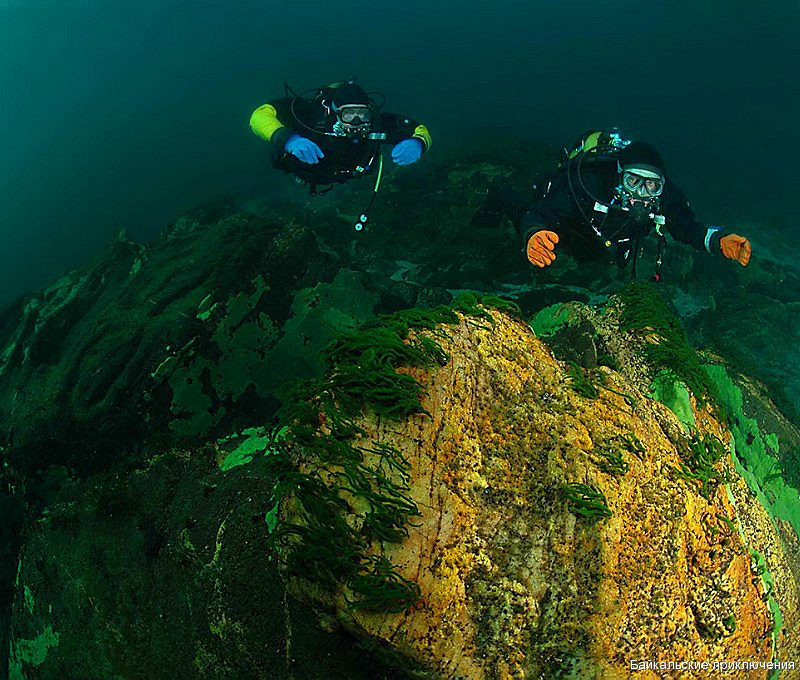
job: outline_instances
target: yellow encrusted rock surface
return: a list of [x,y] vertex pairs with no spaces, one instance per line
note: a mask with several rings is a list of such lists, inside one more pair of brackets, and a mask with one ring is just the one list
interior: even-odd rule
[[[295,578],[290,585],[296,594],[334,612],[342,624],[359,635],[370,637],[415,660],[435,678],[664,677],[653,671],[630,671],[631,660],[690,661],[772,660],[772,620],[748,547],[766,548],[785,627],[778,641],[778,658],[789,659],[798,646],[792,634],[798,617],[797,589],[773,524],[725,458],[722,462],[730,478],[730,494],[722,483],[705,499],[697,483],[678,475],[688,436],[671,411],[636,388],[644,382],[600,366],[606,380],[595,399],[582,396],[575,390],[567,369],[525,323],[492,309],[493,326],[465,318],[437,339],[451,358],[444,367],[403,369],[424,386],[423,406],[431,413],[395,422],[367,415],[359,421],[365,439],[395,445],[411,463],[410,494],[422,512],[402,544],[374,543],[370,549],[388,557],[402,576],[420,585],[423,597],[409,611],[399,614],[371,613],[346,607],[346,593],[327,594]],[[612,515],[597,523],[573,513],[563,490],[567,484],[586,484],[601,492]],[[700,435],[711,434],[727,442],[729,435],[707,406],[700,410],[693,404]],[[624,475],[604,471],[608,454],[620,457],[628,467]],[[669,677],[715,677],[694,671],[667,673]]]

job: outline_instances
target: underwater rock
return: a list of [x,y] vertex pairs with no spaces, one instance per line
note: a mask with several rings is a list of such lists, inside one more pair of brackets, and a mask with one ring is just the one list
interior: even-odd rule
[[[183,347],[196,354],[207,348],[214,361],[223,353],[212,338],[218,327],[200,317],[213,303],[243,306],[259,292],[248,313],[253,312],[263,338],[278,337],[275,328],[292,316],[291,306],[296,289],[334,278],[340,265],[318,250],[312,231],[296,224],[277,224],[239,213],[212,223],[202,221],[210,216],[207,211],[185,216],[164,231],[157,241],[146,246],[130,241],[124,232],[88,265],[65,275],[44,290],[22,298],[0,311],[0,402],[9,406],[0,410],[0,451],[19,474],[32,475],[50,465],[63,465],[88,475],[134,453],[160,434],[168,436],[170,390],[159,391],[152,374],[164,370],[164,361],[175,361]],[[254,333],[238,327],[244,320],[239,318],[226,337],[240,345],[252,344]],[[261,275],[261,287],[253,283]]]
[[[600,311],[572,303],[537,319],[540,337],[516,316],[460,298],[451,307],[401,312],[348,332],[326,350],[328,370],[305,397],[289,403],[284,428],[253,427],[195,447],[164,450],[131,467],[118,466],[84,480],[51,474],[44,511],[28,522],[17,562],[10,645],[10,677],[207,678],[346,678],[357,680],[416,678],[627,677],[630,660],[786,660],[798,656],[798,545],[795,518],[783,512],[791,489],[780,485],[768,460],[777,440],[797,434],[759,394],[761,432],[748,414],[757,392],[742,380],[714,379],[737,438],[736,455],[726,452],[731,436],[712,401],[681,391],[695,430],[647,395],[654,370],[642,345],[653,340],[654,328],[622,331],[618,305]],[[544,340],[571,325],[614,359],[592,368],[557,359]],[[333,295],[327,284],[302,295]]]
[[[274,363],[293,359],[292,367],[315,363],[317,350],[340,328],[355,324],[373,297],[359,285],[359,279],[322,251],[309,228],[294,223],[284,224],[241,214],[220,218],[227,208],[189,214],[165,230],[157,241],[146,246],[131,242],[124,232],[88,265],[64,275],[45,290],[23,297],[0,311],[0,487],[0,505],[5,510],[0,535],[0,642],[0,668],[6,669],[6,632],[23,534],[35,544],[43,509],[68,500],[85,478],[112,470],[147,467],[150,456],[179,441],[185,447],[189,432],[199,441],[217,424],[225,435],[234,424],[269,420],[278,405],[275,394],[256,391],[254,380],[268,374],[262,385],[274,390],[277,380],[264,355],[285,374],[290,367]],[[277,344],[287,324],[298,340],[288,352],[269,348]],[[32,650],[44,628],[21,638],[20,653]],[[321,307],[304,309],[300,303],[315,291],[325,301]],[[107,551],[118,552],[115,535],[98,534]],[[45,533],[44,540],[69,547],[74,543]],[[348,304],[328,304],[332,289]],[[326,279],[336,281],[340,273],[341,285],[321,283]],[[124,581],[108,580],[124,590]],[[54,643],[55,634],[40,641]],[[50,677],[75,677],[68,672]],[[57,559],[68,561],[68,551]],[[66,607],[72,617],[81,614]],[[63,637],[64,625],[55,630]]]
[[14,680],[114,679],[137,680],[200,679],[285,680],[314,677],[356,680],[392,679],[382,664],[370,661],[345,633],[325,633],[313,611],[287,596],[269,549],[266,519],[273,480],[259,461],[223,469],[219,464],[226,453],[220,444],[191,451],[180,450],[159,454],[138,470],[116,471],[76,483],[27,527],[25,544],[14,563],[16,590],[10,633],[8,677]]
[[[628,677],[631,660],[788,660],[797,657],[798,588],[786,553],[797,544],[796,530],[787,524],[783,541],[765,508],[756,501],[725,450],[730,435],[710,402],[688,395],[695,428],[690,433],[671,410],[647,396],[647,363],[632,356],[636,343],[629,332],[617,331],[617,343],[605,341],[610,350],[631,346],[618,360],[622,373],[603,366],[587,371],[576,364],[561,363],[525,323],[492,309],[492,324],[463,315],[456,325],[410,331],[407,343],[436,341],[447,358],[441,365],[417,365],[396,370],[422,385],[419,412],[397,418],[368,409],[341,430],[353,412],[319,411],[317,444],[337,429],[352,436],[312,452],[298,439],[291,451],[301,479],[314,480],[315,493],[288,489],[278,526],[288,526],[281,552],[290,591],[354,633],[415,663],[420,673],[439,678]],[[326,548],[311,509],[316,502],[341,516],[344,526],[323,514],[328,527],[346,526],[354,542]],[[291,564],[296,553],[330,555],[329,569]],[[407,515],[402,527],[397,514],[381,525],[379,514],[404,502]],[[332,556],[337,550],[362,566],[356,575]],[[340,445],[354,453],[335,458]],[[337,573],[348,574],[345,583],[331,578]]]
[[[693,321],[692,327],[697,336],[697,341],[709,344],[719,352],[737,363],[742,369],[768,383],[773,398],[781,398],[784,409],[795,414],[800,413],[800,363],[795,360],[794,351],[800,344],[800,304],[796,296],[800,295],[800,284],[787,281],[783,286],[793,291],[795,298],[791,301],[776,300],[769,296],[742,290],[737,296],[726,297],[718,296],[716,308]],[[758,311],[751,314],[742,314],[742,309]]]

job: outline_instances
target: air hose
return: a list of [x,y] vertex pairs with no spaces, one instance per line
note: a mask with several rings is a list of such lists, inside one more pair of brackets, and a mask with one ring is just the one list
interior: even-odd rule
[[360,216],[358,221],[354,224],[354,229],[359,232],[362,231],[368,219],[368,213],[373,205],[380,186],[382,176],[383,158],[382,151],[378,151],[378,166],[375,183],[371,199],[368,205]]

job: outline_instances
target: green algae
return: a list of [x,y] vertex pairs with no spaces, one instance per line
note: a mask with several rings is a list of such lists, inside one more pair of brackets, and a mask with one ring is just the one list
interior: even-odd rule
[[280,441],[285,434],[287,428],[283,428],[277,432],[270,432],[267,428],[260,427],[256,428],[248,428],[239,433],[235,433],[217,441],[220,445],[236,444],[235,448],[226,455],[218,465],[223,472],[232,468],[249,463],[258,455],[269,455],[275,452],[274,444]]
[[[723,366],[706,366],[705,370],[715,385],[729,417],[730,430],[733,437],[730,447],[731,460],[737,473],[741,476],[760,504],[766,509],[773,521],[777,518],[790,524],[796,533],[800,533],[800,499],[795,488],[786,483],[786,476],[777,458],[770,453],[779,451],[779,442],[775,433],[763,434],[756,420],[747,416],[744,411],[742,391],[732,380]],[[765,598],[773,619],[773,628],[771,632],[773,655],[774,659],[779,634],[783,625],[782,615],[779,604],[774,596],[774,579],[768,568],[765,557],[758,551],[750,548],[750,554],[765,590]],[[728,498],[735,507],[735,499],[728,487]],[[778,678],[779,671],[769,677]]]
[[182,435],[196,435],[206,432],[219,422],[225,412],[223,408],[213,410],[213,400],[206,393],[203,383],[202,377],[205,371],[211,369],[212,361],[199,356],[187,367],[178,367],[169,375],[168,383],[172,391],[172,400],[171,411],[178,417],[170,423],[170,428]]
[[353,330],[375,315],[373,311],[379,297],[364,287],[358,274],[352,270],[342,269],[331,283],[320,283],[313,287],[300,290],[296,293],[291,305],[292,316],[284,324],[282,335],[268,353],[265,360],[270,367],[270,386],[275,387],[284,380],[320,376],[324,370],[325,362],[322,353],[327,345],[340,333]]
[[24,604],[29,614],[33,614],[35,605],[35,602],[33,594],[29,586],[25,585],[23,590],[24,592]]
[[570,379],[572,388],[578,394],[587,398],[594,399],[599,396],[599,391],[593,381],[591,372],[584,369],[574,361],[570,361],[568,364],[567,374]]
[[484,319],[494,326],[494,320],[491,314],[484,308],[489,307],[495,309],[515,318],[522,319],[522,313],[519,305],[511,300],[489,295],[480,295],[467,291],[462,293],[448,306],[453,310],[458,311],[468,317]]
[[772,640],[772,656],[775,657],[777,644],[778,636],[783,626],[783,620],[779,605],[774,596],[774,579],[768,568],[765,558],[760,552],[750,549],[751,558],[755,564],[755,570],[761,579],[765,590],[764,597],[773,619],[773,627],[770,633]]
[[689,390],[681,382],[676,382],[673,376],[667,372],[660,372],[653,380],[650,386],[650,392],[648,396],[664,404],[673,412],[688,431],[696,426],[694,414],[691,406]]
[[591,523],[611,517],[612,513],[608,507],[606,499],[602,492],[593,486],[580,483],[570,483],[562,486],[562,492],[567,501],[570,511],[574,514],[586,519]]
[[279,501],[276,501],[272,508],[265,514],[265,523],[267,526],[268,533],[273,533],[277,527],[279,519],[280,503]]
[[408,534],[408,526],[422,513],[409,495],[410,463],[400,450],[385,443],[372,441],[355,421],[366,412],[391,420],[428,415],[421,402],[423,387],[409,375],[396,371],[400,366],[435,367],[449,360],[441,345],[432,338],[414,331],[424,331],[435,338],[447,335],[441,326],[460,322],[457,311],[478,322],[493,324],[494,320],[475,294],[458,298],[451,306],[413,310],[387,315],[341,335],[327,347],[323,355],[328,368],[323,377],[296,385],[280,416],[286,428],[285,440],[275,443],[281,453],[269,459],[277,480],[273,493],[276,504],[266,517],[271,543],[284,558],[288,574],[310,580],[333,592],[343,591],[349,607],[386,612],[404,612],[420,598],[419,585],[401,576],[387,558],[370,552],[370,545],[400,543]]
[[210,295],[204,296],[198,307],[197,318],[207,323],[214,321],[215,325],[210,337],[212,344],[207,354],[199,354],[194,340],[189,341],[178,354],[166,357],[151,375],[156,382],[166,380],[172,392],[171,412],[176,416],[169,424],[170,429],[183,436],[197,436],[207,433],[219,423],[229,410],[225,404],[235,403],[251,384],[257,383],[263,371],[264,352],[275,342],[277,330],[267,314],[254,312],[269,288],[261,275],[252,280],[252,291],[240,293],[232,297],[223,305],[213,302]]
[[598,468],[602,471],[612,476],[624,476],[629,470],[629,464],[624,458],[620,450],[609,446],[602,446],[594,450],[594,454]]
[[619,436],[619,438],[624,448],[638,457],[641,458],[646,451],[645,447],[636,435],[633,432]]
[[682,460],[679,475],[685,479],[694,481],[699,483],[699,492],[705,499],[710,499],[723,479],[722,473],[715,467],[727,452],[723,443],[714,436],[709,433],[702,435],[693,430],[687,444],[679,448]]
[[633,407],[636,402],[635,398],[630,394],[624,393],[609,387],[606,375],[600,370],[583,369],[576,361],[569,361],[567,371],[572,387],[577,393],[586,398],[595,399],[599,397],[601,388],[605,390],[623,397],[627,405]]
[[570,309],[561,303],[556,303],[539,311],[530,322],[530,326],[538,337],[547,337],[554,334],[564,327],[570,325],[572,320]]
[[766,445],[772,449],[776,454],[779,450],[779,444],[777,435],[775,433],[772,433],[765,435],[765,441]]
[[163,360],[150,375],[154,380],[159,381],[169,376],[177,367],[179,360],[175,355],[170,355]]
[[796,446],[781,452],[782,456],[782,470],[784,479],[789,486],[800,489],[800,447]]
[[739,472],[763,505],[771,515],[791,524],[795,532],[800,536],[800,501],[797,490],[786,483],[786,476],[778,459],[769,451],[777,451],[779,444],[777,437],[774,433],[762,434],[757,421],[744,413],[744,409],[741,389],[732,380],[723,366],[706,366],[706,372],[714,381],[727,411],[730,415],[730,430],[734,440],[731,448],[732,458]]
[[235,412],[234,406],[250,391],[262,399],[274,398],[281,385],[288,380],[319,375],[323,368],[322,351],[337,333],[354,328],[371,314],[378,297],[364,289],[356,273],[349,270],[341,270],[332,282],[297,291],[291,306],[292,315],[280,331],[264,309],[270,288],[261,275],[253,279],[251,289],[232,296],[226,301],[215,301],[212,294],[205,295],[197,306],[196,318],[211,326],[209,342],[202,346],[196,337],[178,351],[166,357],[151,374],[156,383],[167,382],[172,393],[170,429],[182,436],[197,437],[208,433],[220,424],[225,416]]
[[650,365],[659,372],[660,389],[664,390],[665,383],[670,380],[684,384],[695,397],[700,407],[710,402],[718,410],[722,407],[714,385],[707,375],[697,353],[690,345],[680,321],[671,311],[652,285],[642,282],[631,282],[619,295],[621,303],[620,330],[632,332],[644,338],[656,337],[656,342],[648,341],[644,349],[644,355]]
[[44,662],[50,649],[58,646],[60,633],[53,631],[52,626],[48,625],[43,632],[33,639],[18,639],[10,641],[9,660],[9,680],[25,680],[23,665],[38,666]]

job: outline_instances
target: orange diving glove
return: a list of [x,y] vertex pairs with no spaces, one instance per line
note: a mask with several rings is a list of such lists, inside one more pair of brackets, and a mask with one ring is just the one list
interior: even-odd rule
[[730,234],[720,238],[720,245],[723,255],[729,259],[735,259],[741,266],[747,266],[749,262],[752,250],[750,243],[746,238],[735,234]]
[[555,246],[559,241],[559,237],[555,232],[546,230],[541,230],[536,232],[528,239],[526,252],[528,260],[533,264],[541,268],[551,265],[556,257],[554,250]]

